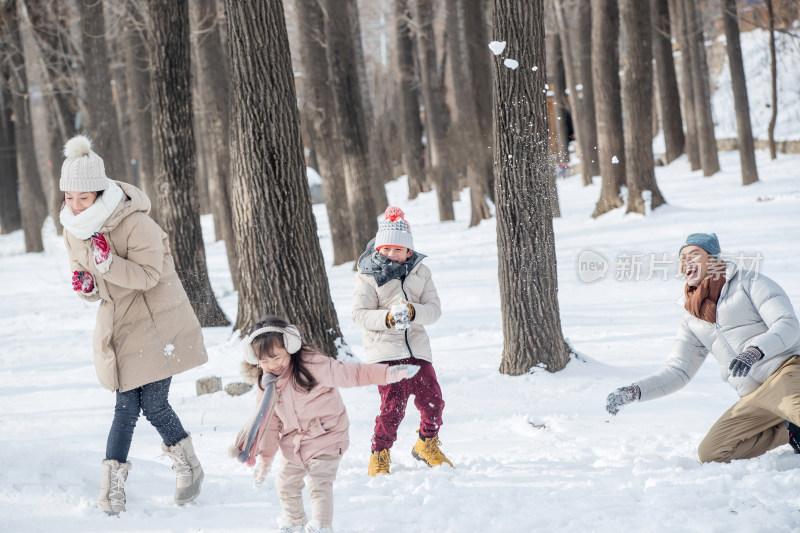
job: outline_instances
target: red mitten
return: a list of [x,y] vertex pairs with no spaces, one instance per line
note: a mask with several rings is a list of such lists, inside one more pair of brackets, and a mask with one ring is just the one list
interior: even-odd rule
[[111,262],[112,256],[111,258],[110,248],[106,239],[102,234],[95,233],[91,236],[94,247],[93,253],[94,257],[94,261],[101,273],[107,272]]
[[93,276],[89,272],[83,271],[74,271],[72,281],[73,290],[88,294],[93,292],[94,286]]

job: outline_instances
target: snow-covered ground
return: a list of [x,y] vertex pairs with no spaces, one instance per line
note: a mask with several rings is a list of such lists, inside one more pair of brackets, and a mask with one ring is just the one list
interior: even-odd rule
[[[366,476],[370,437],[379,402],[376,387],[342,390],[351,419],[351,448],[344,456],[336,483],[335,527],[339,532],[617,531],[800,531],[800,458],[786,445],[759,458],[727,464],[699,464],[695,448],[711,424],[737,398],[709,361],[687,388],[662,400],[628,406],[614,419],[603,410],[607,393],[655,369],[662,363],[679,320],[678,298],[683,290],[673,263],[647,280],[651,260],[674,259],[682,238],[691,231],[717,231],[724,251],[757,258],[760,271],[779,281],[800,308],[800,281],[796,274],[800,229],[800,156],[783,156],[772,162],[763,151],[756,154],[762,182],[742,188],[736,152],[720,154],[723,171],[709,179],[689,171],[685,157],[657,171],[657,180],[669,204],[644,217],[615,211],[595,221],[589,217],[599,193],[599,178],[588,188],[575,177],[558,182],[563,217],[555,221],[563,334],[582,357],[557,374],[540,371],[519,378],[498,374],[502,345],[494,219],[468,230],[468,194],[456,206],[457,221],[440,224],[433,192],[407,202],[404,178],[388,184],[389,202],[404,207],[419,250],[427,255],[444,306],[441,320],[429,329],[446,405],[441,440],[456,469],[428,469],[410,456],[419,416],[411,405],[393,452],[393,475],[376,479]],[[207,365],[175,377],[170,400],[191,432],[207,476],[199,501],[181,508],[172,503],[174,474],[160,454],[160,437],[142,417],[130,452],[133,466],[127,485],[128,511],[119,518],[107,517],[95,507],[106,437],[113,411],[113,395],[97,385],[91,354],[95,307],[73,296],[64,246],[48,224],[43,254],[24,254],[21,231],[0,237],[0,359],[0,531],[98,532],[103,531],[270,531],[280,510],[271,475],[261,490],[252,488],[249,471],[225,453],[254,404],[254,392],[234,399],[223,392],[196,397],[194,383],[200,377],[219,374],[225,383],[238,380],[240,352],[229,328],[208,328],[204,332],[211,359]],[[350,264],[327,269],[343,335],[358,356],[362,354],[360,331],[350,320],[353,274]],[[236,299],[226,267],[223,244],[206,241],[212,284],[229,317],[236,312]],[[606,277],[589,284],[578,269],[578,256],[587,248],[609,261]],[[324,205],[314,206],[325,259],[330,264],[330,241]],[[205,236],[214,238],[209,218],[204,217]],[[628,266],[642,263],[641,276]]]

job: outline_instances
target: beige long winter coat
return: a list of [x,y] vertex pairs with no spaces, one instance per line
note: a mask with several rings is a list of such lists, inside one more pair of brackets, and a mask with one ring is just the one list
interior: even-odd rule
[[[438,293],[433,283],[430,269],[419,261],[404,280],[393,279],[379,287],[372,274],[360,272],[356,274],[352,320],[361,327],[367,363],[375,363],[403,359],[412,356],[432,363],[432,355],[430,341],[424,327],[437,321],[442,313]],[[392,305],[399,304],[403,300],[412,303],[415,309],[415,316],[409,328],[405,332],[386,327],[386,316]]]
[[91,272],[99,291],[91,295],[77,294],[89,301],[100,300],[94,336],[94,362],[99,381],[104,388],[124,392],[180,373],[205,363],[208,359],[199,322],[176,273],[167,235],[148,215],[151,205],[147,195],[132,185],[116,181],[126,195],[99,231],[107,239],[113,258],[107,273],[101,274],[95,266],[91,239],[82,240],[65,230],[64,236],[72,271],[81,270]]

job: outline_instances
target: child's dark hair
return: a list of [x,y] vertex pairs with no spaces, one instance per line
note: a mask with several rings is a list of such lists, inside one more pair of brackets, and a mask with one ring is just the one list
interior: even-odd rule
[[[301,349],[290,355],[292,377],[295,387],[309,391],[317,385],[317,381],[305,365],[303,359],[304,355],[315,351],[314,347],[302,341]],[[286,348],[284,341],[284,334],[277,332],[267,332],[259,335],[253,340],[251,345],[258,359],[265,357],[270,357],[275,346]],[[266,327],[286,328],[291,325],[283,319],[273,316],[268,316],[261,319],[249,329],[248,335],[257,330]],[[258,366],[258,382],[260,387],[263,370]]]

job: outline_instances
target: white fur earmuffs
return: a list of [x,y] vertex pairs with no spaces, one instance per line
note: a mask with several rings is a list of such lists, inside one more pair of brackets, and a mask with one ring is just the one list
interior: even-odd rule
[[258,359],[252,347],[252,343],[256,337],[262,334],[271,332],[282,333],[283,337],[283,343],[286,350],[291,354],[298,352],[302,346],[302,339],[299,331],[297,327],[290,324],[287,328],[283,328],[272,326],[268,326],[255,330],[244,338],[242,343],[245,361],[254,365],[258,365]]

